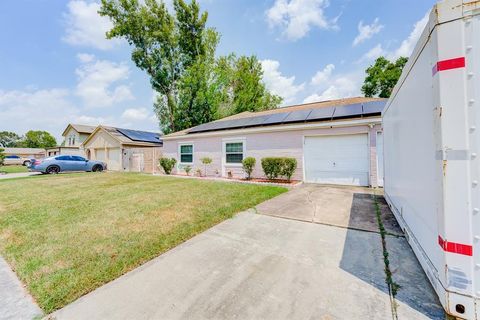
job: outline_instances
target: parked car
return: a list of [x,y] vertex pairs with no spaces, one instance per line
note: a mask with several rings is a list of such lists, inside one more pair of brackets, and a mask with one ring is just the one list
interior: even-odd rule
[[7,155],[6,157],[5,155],[4,164],[7,165],[18,165],[29,166],[32,162],[33,159],[25,158],[21,157],[17,155]]
[[86,159],[80,156],[72,155],[59,155],[57,156],[49,157],[42,160],[35,160],[28,169],[31,171],[52,174],[56,174],[60,172],[84,171],[89,172],[91,171],[96,172],[100,172],[107,169],[106,163],[99,161],[94,161]]

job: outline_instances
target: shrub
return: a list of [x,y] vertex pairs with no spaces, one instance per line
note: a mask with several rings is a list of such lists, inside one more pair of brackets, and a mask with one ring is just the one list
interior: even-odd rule
[[284,176],[288,180],[290,180],[294,173],[297,167],[297,162],[295,158],[277,157],[270,157],[268,158],[262,158],[261,162],[263,170],[268,179],[275,179],[280,176]]
[[207,165],[211,164],[212,163],[212,159],[208,157],[205,157],[200,159],[202,163],[203,165],[204,163],[205,172],[204,170],[204,175],[207,176]]
[[294,158],[283,158],[283,163],[281,175],[284,176],[285,176],[286,179],[290,181],[294,173],[297,168],[297,160]]
[[256,162],[256,159],[252,157],[248,157],[244,159],[243,158],[242,165],[244,170],[247,174],[247,179],[251,179],[251,175],[255,166]]
[[268,179],[276,179],[281,174],[282,164],[282,158],[276,158],[270,157],[268,158],[262,158],[261,161],[262,168],[264,172]]
[[174,167],[176,163],[176,159],[174,158],[161,158],[159,161],[160,165],[163,169],[166,174],[171,174],[172,170]]
[[189,175],[192,169],[192,167],[188,165],[184,167],[184,171],[185,171],[187,175]]
[[0,165],[1,167],[4,163],[5,156],[4,151],[4,149],[2,148],[0,148]]

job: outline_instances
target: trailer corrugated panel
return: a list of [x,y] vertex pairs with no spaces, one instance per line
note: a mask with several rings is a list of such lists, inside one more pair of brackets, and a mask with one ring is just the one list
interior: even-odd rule
[[383,113],[384,141],[384,184],[386,198],[447,312],[458,317],[469,319],[480,319],[480,310],[476,302],[480,295],[480,150],[480,84],[477,79],[480,74],[480,1],[445,0],[438,3],[431,12],[429,21]]

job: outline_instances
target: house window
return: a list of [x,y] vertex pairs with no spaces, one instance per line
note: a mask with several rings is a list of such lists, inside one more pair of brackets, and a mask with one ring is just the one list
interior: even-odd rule
[[180,145],[180,162],[183,163],[193,163],[193,145],[189,144],[190,145]]
[[243,157],[243,142],[236,142],[232,143],[226,143],[225,145],[226,157],[226,163],[229,164],[235,164],[242,163]]

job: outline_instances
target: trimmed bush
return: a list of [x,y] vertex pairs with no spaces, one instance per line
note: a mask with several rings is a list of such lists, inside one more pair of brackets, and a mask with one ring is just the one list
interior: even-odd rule
[[165,173],[169,175],[172,171],[176,163],[176,159],[174,158],[161,158],[159,161],[160,165],[163,169]]
[[288,180],[290,180],[294,173],[297,167],[297,162],[295,158],[277,157],[270,157],[268,158],[262,158],[261,162],[263,170],[268,179],[276,179],[280,176],[284,176]]
[[268,158],[262,158],[261,161],[262,168],[264,172],[268,179],[276,179],[281,174],[282,162],[282,158],[278,158],[270,157]]
[[185,171],[187,175],[189,175],[192,169],[192,167],[188,165],[184,167],[184,171]]
[[251,179],[251,175],[255,166],[256,162],[256,159],[252,157],[248,157],[244,159],[243,158],[242,165],[244,170],[247,174],[247,179]]
[[297,168],[297,160],[294,158],[283,158],[283,163],[281,175],[285,177],[286,179],[290,181],[294,173]]

